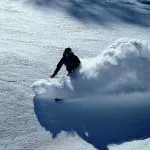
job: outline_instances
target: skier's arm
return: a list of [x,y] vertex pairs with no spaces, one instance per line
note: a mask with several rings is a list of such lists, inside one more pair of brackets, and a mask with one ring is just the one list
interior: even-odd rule
[[51,78],[55,77],[64,63],[64,59],[62,58],[57,65],[57,66],[52,76],[51,77]]

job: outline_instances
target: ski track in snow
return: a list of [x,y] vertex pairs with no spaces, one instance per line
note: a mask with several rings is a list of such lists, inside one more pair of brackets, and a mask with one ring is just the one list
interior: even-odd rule
[[[65,150],[69,149],[77,150],[82,149],[93,150],[101,146],[96,144],[101,141],[104,150],[107,146],[109,150],[126,149],[138,149],[149,150],[150,139],[125,143],[118,146],[114,144],[135,140],[140,138],[144,139],[150,137],[148,130],[149,116],[149,65],[149,48],[150,31],[148,25],[149,6],[146,2],[136,1],[132,1],[137,12],[144,13],[147,20],[142,23],[140,19],[135,23],[127,21],[124,22],[128,14],[124,14],[125,18],[118,20],[115,15],[111,15],[102,9],[97,8],[102,14],[106,14],[105,19],[108,21],[106,26],[100,23],[96,24],[93,19],[89,18],[85,15],[82,23],[82,18],[77,18],[77,16],[71,15],[61,7],[48,7],[36,5],[25,0],[21,2],[16,0],[12,1],[8,0],[0,1],[0,58],[0,113],[0,150],[19,150],[23,149],[32,150],[49,149],[53,150],[58,149]],[[99,92],[112,93],[107,95],[101,95],[93,94],[87,98],[87,92],[84,96],[82,91],[77,98],[74,92],[72,96],[68,94],[68,83],[65,83],[64,93],[64,97],[70,97],[75,99],[69,99],[60,105],[51,101],[46,97],[34,96],[30,88],[31,84],[40,79],[47,79],[55,68],[55,65],[61,57],[64,47],[71,46],[84,63],[80,73],[81,77],[85,84],[80,88],[87,87],[86,90],[92,92],[88,85],[95,84],[94,91],[98,90]],[[95,81],[103,77],[103,83],[102,88],[98,89],[100,83]],[[60,78],[66,75],[64,67],[59,73]],[[78,88],[80,80],[71,84],[72,87]],[[96,16],[98,11],[95,11],[91,14],[92,9],[87,11],[87,13]],[[109,79],[105,78],[107,73],[115,71],[115,75],[110,74]],[[54,93],[48,92],[50,97],[58,94],[54,87]],[[118,130],[115,138],[112,135],[117,126]],[[125,94],[129,86],[133,92]],[[120,65],[125,67],[123,71],[117,68]],[[122,127],[119,128],[118,120],[122,121]],[[123,93],[123,95],[110,95],[113,93]],[[122,90],[117,92],[121,82]],[[127,40],[117,40],[128,36]],[[117,109],[119,115],[116,114],[116,106],[120,106]],[[119,82],[113,78],[117,75]],[[125,125],[129,126],[123,131],[124,124]],[[115,40],[117,42],[108,48]],[[87,60],[93,63],[87,65]],[[138,131],[136,137],[134,133],[135,130]],[[135,62],[139,62],[143,65],[140,66]],[[101,66],[104,72],[101,75]],[[92,64],[97,64],[94,69]],[[89,70],[94,71],[89,75]],[[123,51],[125,51],[123,59],[122,57]],[[131,137],[126,136],[125,131]],[[111,121],[112,117],[116,122]],[[130,4],[125,4],[127,8]],[[107,20],[111,16],[110,22]],[[89,22],[84,22],[86,18]],[[130,79],[130,84],[126,81]],[[140,89],[136,89],[137,84]],[[94,122],[95,126],[89,122]],[[142,128],[142,133],[138,130]],[[84,0],[81,4],[85,5]],[[116,65],[114,70],[111,68]],[[130,72],[131,68],[135,71]],[[91,8],[95,8],[94,4]],[[135,127],[135,123],[139,124]],[[106,63],[106,66],[101,64]],[[124,78],[121,78],[123,73]],[[107,119],[103,120],[104,116]],[[116,141],[111,140],[116,138]],[[131,59],[133,61],[131,66]],[[137,48],[138,45],[141,49]],[[121,71],[121,74],[117,73]]]

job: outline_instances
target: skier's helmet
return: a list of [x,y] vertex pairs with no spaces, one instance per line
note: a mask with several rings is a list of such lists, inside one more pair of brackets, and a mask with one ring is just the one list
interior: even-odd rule
[[65,49],[63,55],[65,57],[67,57],[71,55],[72,54],[74,53],[72,52],[71,47],[70,49],[69,47]]

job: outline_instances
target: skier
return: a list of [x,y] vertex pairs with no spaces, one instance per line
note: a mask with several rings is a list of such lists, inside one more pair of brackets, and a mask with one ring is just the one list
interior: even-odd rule
[[64,51],[63,56],[57,65],[57,66],[54,72],[51,76],[51,78],[54,78],[56,76],[63,64],[66,66],[66,70],[68,71],[68,75],[70,76],[74,74],[76,72],[77,68],[79,68],[81,62],[77,56],[75,55],[74,54],[71,49],[72,48],[66,48]]

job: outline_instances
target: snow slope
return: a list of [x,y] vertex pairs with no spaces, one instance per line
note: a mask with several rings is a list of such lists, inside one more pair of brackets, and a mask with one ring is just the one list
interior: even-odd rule
[[[148,70],[143,68],[148,68],[149,59],[145,55],[149,53],[148,43],[150,38],[149,21],[149,9],[148,0],[143,2],[139,0],[126,3],[126,1],[119,1],[117,4],[112,1],[74,1],[45,1],[42,5],[36,0],[30,1],[4,0],[0,2],[0,69],[0,128],[0,149],[5,150],[32,150],[49,149],[53,150],[58,149],[80,149],[93,150],[100,147],[103,149],[114,149],[121,148],[128,146],[129,150],[133,148],[137,149],[137,145],[140,145],[139,149],[149,149],[149,139],[140,141],[132,142],[133,140],[150,138],[149,131],[149,93]],[[31,84],[40,79],[47,79],[53,71],[63,52],[64,48],[69,46],[73,48],[75,53],[85,62],[91,57],[94,58],[93,64],[97,64],[93,71],[98,72],[97,76],[90,76],[88,73],[91,66],[83,65],[81,76],[85,78],[87,82],[90,77],[92,83],[98,77],[106,75],[108,71],[112,71],[112,59],[108,64],[107,68],[103,68],[105,72],[101,74],[99,68],[106,66],[100,63],[107,61],[106,57],[114,59],[109,52],[114,50],[114,54],[120,56],[116,52],[122,53],[123,45],[127,46],[127,53],[135,59],[132,68],[129,64],[128,60],[121,58],[121,62],[125,63],[124,77],[121,82],[123,86],[127,81],[128,77],[133,82],[137,81],[139,89],[133,88],[134,93],[118,95],[117,88],[119,83],[113,83],[114,77],[110,75],[109,80],[113,82],[110,84],[103,83],[102,92],[111,92],[107,95],[95,95],[84,98],[78,97],[79,98],[70,99],[61,105],[53,103],[46,97],[35,97],[30,88]],[[64,67],[57,76],[62,78],[66,73]],[[106,48],[117,40],[116,48]],[[142,55],[140,54],[136,46],[141,44],[142,48]],[[132,40],[122,40],[119,46],[118,39],[128,37]],[[135,60],[144,62],[141,67],[135,64]],[[127,70],[135,68],[133,74]],[[146,42],[136,41],[133,39],[141,39]],[[138,73],[135,79],[132,78],[134,73]],[[115,95],[113,94],[113,85],[115,85]],[[79,84],[73,83],[74,88]],[[110,144],[119,144],[123,142],[120,146]],[[115,62],[119,64],[118,58]],[[98,90],[96,85],[94,91]],[[104,77],[104,82],[108,83]],[[119,69],[115,70],[118,74]],[[121,121],[122,126],[118,125]],[[122,77],[121,74],[116,77]],[[112,134],[115,130],[116,134]],[[130,58],[125,55],[125,58]],[[144,57],[144,60],[139,58]],[[139,75],[139,70],[142,71]]]

